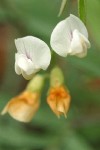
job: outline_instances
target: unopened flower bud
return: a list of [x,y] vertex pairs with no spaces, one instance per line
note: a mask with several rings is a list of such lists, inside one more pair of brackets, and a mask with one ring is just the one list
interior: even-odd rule
[[36,75],[32,80],[31,79],[26,88],[27,91],[31,91],[32,92],[36,91],[40,92],[44,84],[44,76],[42,75],[38,75],[40,74]]
[[42,87],[44,82],[42,81],[44,81],[44,77],[40,75],[36,75],[29,83],[25,91],[23,92],[19,95],[11,99],[7,104],[1,113],[3,115],[8,112],[11,116],[12,117],[17,120],[23,122],[27,122],[31,121],[33,117],[38,109],[40,104],[40,96]]
[[70,103],[71,98],[68,90],[64,85],[64,79],[62,71],[61,72],[60,68],[55,68],[51,73],[51,79],[50,77],[51,82],[49,83],[51,83],[51,87],[50,87],[47,99],[47,102],[54,113],[59,117],[60,117],[60,115],[64,114],[65,118],[68,111]]
[[1,113],[3,115],[8,112],[13,118],[19,121],[24,122],[29,122],[32,118],[39,107],[40,102],[39,99],[39,95],[40,97],[39,93],[35,93],[24,91],[26,92],[21,93],[20,95],[15,97],[10,100]]
[[70,97],[69,93],[65,87],[63,86],[59,86],[61,87],[52,88],[50,89],[49,94],[47,100],[47,102],[54,113],[55,113],[59,118],[61,114],[64,114],[65,118],[68,111],[70,103]]
[[62,85],[64,81],[63,73],[62,72],[60,68],[58,67],[57,67],[53,68],[53,70],[51,71],[50,78],[50,86],[53,87],[57,87]]

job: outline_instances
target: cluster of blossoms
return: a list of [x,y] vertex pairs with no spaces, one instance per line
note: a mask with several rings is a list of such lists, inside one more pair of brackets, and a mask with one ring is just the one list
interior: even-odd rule
[[[46,43],[40,39],[32,36],[28,36],[26,37],[20,38],[15,40],[15,44],[17,49],[17,53],[15,55],[15,71],[19,76],[21,73],[23,77],[28,80],[32,79],[29,83],[24,92],[9,101],[5,108],[3,109],[2,114],[4,114],[7,112],[14,118],[20,121],[26,122],[30,121],[35,113],[39,106],[40,102],[41,91],[44,83],[44,78],[46,78],[42,75],[37,75],[35,76],[33,75],[41,69],[46,70],[50,64],[51,58],[51,54],[50,49]],[[68,55],[75,55],[81,58],[87,55],[87,50],[90,46],[90,43],[88,39],[88,33],[86,28],[84,24],[80,19],[73,15],[70,15],[69,17],[62,21],[57,24],[53,31],[51,35],[50,44],[53,50],[54,51],[59,55],[63,57],[65,57]],[[51,71],[50,78],[50,88],[48,93],[47,102],[55,114],[59,117],[62,113],[66,116],[69,107],[70,101],[70,97],[69,93],[67,89],[64,85],[64,78],[62,72],[59,68],[55,68]]]

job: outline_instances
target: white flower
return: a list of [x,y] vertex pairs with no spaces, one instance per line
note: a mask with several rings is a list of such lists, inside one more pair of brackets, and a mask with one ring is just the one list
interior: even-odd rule
[[75,55],[79,57],[83,57],[86,56],[87,52],[87,48],[91,47],[90,46],[90,42],[88,40],[88,33],[86,28],[82,21],[80,19],[73,15],[70,15],[69,17],[62,21],[58,23],[56,27],[54,29],[51,35],[51,41],[50,41],[52,49],[58,54],[61,56],[65,57],[66,56],[69,54],[71,55]]
[[18,75],[22,74],[25,79],[31,79],[34,73],[35,73],[41,69],[46,70],[50,63],[51,57],[50,49],[49,48],[45,42],[35,37],[31,36],[25,36],[27,37],[20,38],[15,40],[15,44],[17,49],[17,53],[15,55],[15,71]]

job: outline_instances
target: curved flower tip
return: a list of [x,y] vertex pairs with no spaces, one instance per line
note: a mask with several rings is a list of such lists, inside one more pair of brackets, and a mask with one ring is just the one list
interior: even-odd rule
[[14,98],[10,100],[1,113],[3,115],[8,112],[11,116],[12,117],[17,120],[23,122],[27,122],[31,121],[32,118],[39,107],[40,102],[39,101],[39,94],[37,93],[33,93],[25,91],[25,92],[22,93],[18,96],[17,96]]
[[59,87],[53,88],[50,89],[49,94],[47,100],[47,102],[52,110],[58,117],[59,119],[60,115],[64,114],[65,118],[68,111],[70,103],[70,99],[71,99],[68,91],[62,86]]
[[46,70],[48,67],[50,63],[51,57],[50,49],[49,48],[46,43],[38,38],[31,36],[25,36],[27,37],[20,38],[15,40],[15,44],[17,49],[17,53],[15,55],[15,71],[18,75],[22,74],[25,79],[31,79],[33,75],[41,69]]
[[54,51],[61,56],[65,57],[69,54],[70,55],[75,55],[79,57],[83,57],[86,56],[87,52],[87,49],[90,48],[90,43],[88,39],[88,33],[86,28],[83,22],[77,17],[73,15],[70,15],[69,17],[62,21],[57,24],[53,31],[51,35],[51,41],[50,39],[51,46]]

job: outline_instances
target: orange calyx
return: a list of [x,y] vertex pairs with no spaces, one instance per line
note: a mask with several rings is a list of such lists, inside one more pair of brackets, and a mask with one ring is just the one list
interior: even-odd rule
[[50,94],[49,95],[51,99],[55,99],[56,97],[57,100],[65,98],[68,96],[69,96],[68,91],[67,92],[63,86],[59,86],[61,87],[51,88],[50,90]]
[[[24,100],[22,101],[26,103],[29,105],[33,105],[35,102],[35,100],[36,102],[38,98],[39,100],[39,93],[33,93],[28,91],[24,91],[24,92],[20,94],[20,95],[15,97],[14,99],[20,100]],[[34,100],[34,101],[33,102],[33,100]]]
[[40,102],[39,100],[40,94],[38,93],[34,93],[27,91],[22,92],[20,95],[19,95],[11,99],[4,108],[2,112],[0,113],[3,115],[8,112],[13,118],[19,121],[25,122],[29,122],[32,118],[39,107]]
[[66,118],[66,114],[69,108],[70,100],[70,96],[68,90],[65,90],[67,89],[63,86],[58,86],[60,87],[51,88],[49,92],[49,97],[48,95],[47,101],[50,107],[57,116],[60,117],[61,114],[64,114]]

